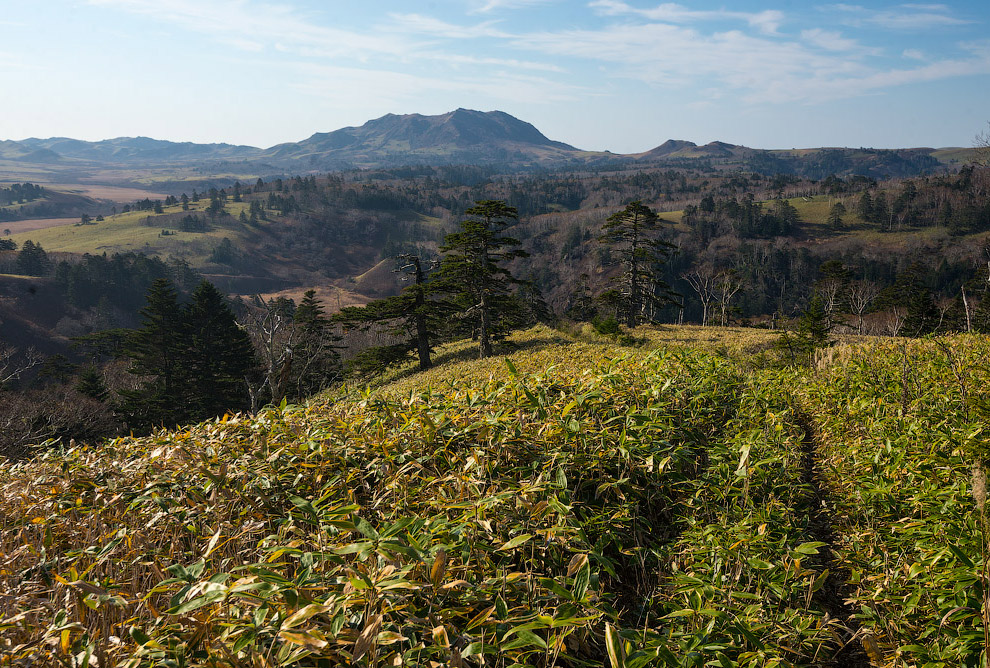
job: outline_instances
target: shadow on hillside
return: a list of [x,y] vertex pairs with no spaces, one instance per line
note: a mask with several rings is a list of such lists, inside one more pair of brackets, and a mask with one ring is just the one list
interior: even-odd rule
[[[500,357],[541,348],[551,345],[569,345],[577,342],[573,338],[552,331],[548,331],[539,335],[521,340],[507,339],[495,345],[493,357]],[[479,359],[479,347],[475,344],[454,350],[444,351],[432,357],[433,367],[436,367]],[[388,378],[388,383],[399,381],[419,373],[419,367],[414,365],[399,372]]]

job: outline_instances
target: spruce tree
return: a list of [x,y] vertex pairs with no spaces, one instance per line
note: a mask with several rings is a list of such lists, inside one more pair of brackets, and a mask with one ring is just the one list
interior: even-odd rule
[[249,336],[237,323],[225,296],[210,283],[203,280],[192,293],[191,300],[183,314],[185,322],[185,371],[193,381],[185,399],[191,419],[198,420],[247,409],[249,405],[247,378],[258,366]]
[[143,378],[138,389],[121,391],[122,400],[121,408],[131,429],[146,430],[156,426],[171,426],[183,422],[187,417],[186,401],[190,381],[184,365],[185,345],[183,316],[176,291],[168,279],[158,279],[152,285],[147,296],[147,304],[141,311],[143,320],[140,328],[129,333],[124,352],[132,361],[129,372]]
[[327,388],[341,377],[341,366],[337,343],[339,338],[334,331],[333,323],[326,315],[323,307],[314,290],[308,290],[294,312],[294,325],[296,329],[296,341],[292,349],[292,359],[290,369],[298,398],[304,398]]
[[108,392],[102,375],[96,367],[91,365],[84,368],[80,373],[75,388],[79,393],[99,401],[105,401],[108,396]]
[[667,283],[660,279],[660,270],[673,249],[673,245],[652,237],[659,228],[660,219],[654,210],[638,201],[633,201],[622,210],[609,217],[603,226],[599,242],[616,246],[625,271],[615,282],[621,298],[621,307],[624,322],[629,327],[634,327],[643,319],[648,306],[652,306],[654,310],[675,302],[675,294]]
[[493,342],[507,333],[510,325],[507,309],[512,300],[511,287],[521,282],[514,278],[504,264],[516,258],[529,256],[519,248],[520,242],[512,237],[504,236],[503,232],[518,220],[518,211],[501,200],[480,200],[464,212],[468,217],[460,222],[461,230],[447,235],[441,249],[445,254],[438,273],[439,287],[455,296],[467,315],[477,326],[480,358],[485,358],[493,355]]

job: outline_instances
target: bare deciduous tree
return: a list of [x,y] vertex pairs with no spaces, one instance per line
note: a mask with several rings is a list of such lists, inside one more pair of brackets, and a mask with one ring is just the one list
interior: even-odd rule
[[717,274],[710,265],[704,265],[698,269],[682,276],[697,294],[702,304],[703,311],[702,316],[702,326],[707,326],[709,318],[711,304],[715,301],[717,292],[716,284],[717,282]]
[[724,271],[719,273],[716,279],[716,299],[718,303],[720,311],[720,323],[724,328],[728,323],[728,319],[729,307],[731,300],[739,291],[742,287],[743,283],[741,279],[734,271]]
[[975,162],[980,165],[985,166],[990,166],[990,123],[988,123],[988,129],[978,134],[975,139],[974,144],[976,151]]
[[849,306],[858,319],[858,334],[863,336],[864,330],[864,315],[874,301],[880,295],[880,287],[875,282],[864,280],[860,280],[851,282],[846,295]]
[[260,397],[267,386],[273,404],[279,404],[285,396],[288,387],[293,345],[296,332],[293,322],[292,314],[286,310],[285,305],[271,299],[266,301],[257,296],[254,303],[260,307],[251,309],[246,328],[254,344],[260,359],[263,372],[261,379],[256,382],[248,381],[253,413],[257,410]]
[[43,362],[43,357],[32,346],[22,353],[16,348],[0,342],[0,389],[8,383],[19,378],[25,371]]

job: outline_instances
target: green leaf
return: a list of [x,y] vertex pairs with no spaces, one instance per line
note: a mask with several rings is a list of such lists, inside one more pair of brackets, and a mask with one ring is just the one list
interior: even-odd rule
[[591,572],[589,562],[586,560],[576,573],[572,590],[574,600],[579,602],[584,601],[590,581]]
[[806,542],[793,549],[795,552],[805,555],[816,555],[819,553],[818,548],[825,546],[827,543],[815,541],[816,542]]
[[505,551],[513,549],[529,541],[533,536],[533,534],[523,534],[513,538],[502,545],[502,546],[496,549],[499,551]]
[[624,652],[621,639],[618,633],[610,623],[606,623],[605,638],[606,649],[612,668],[624,668]]
[[379,538],[378,532],[373,528],[371,524],[364,519],[358,516],[354,516],[354,523],[357,530],[369,539],[377,541]]

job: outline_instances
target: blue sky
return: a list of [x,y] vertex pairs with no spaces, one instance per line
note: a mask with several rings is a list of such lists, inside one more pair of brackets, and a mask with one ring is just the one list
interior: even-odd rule
[[663,3],[635,0],[437,0],[430,2],[349,2],[305,0],[5,0],[0,7],[0,139],[59,136],[87,139],[142,135],[179,141],[221,141],[265,147],[394,113],[439,114],[459,107],[505,111],[534,124],[551,138],[591,150],[644,151],[670,138],[706,143],[715,139],[762,148],[829,146],[969,146],[990,120],[990,3],[980,0],[940,3],[699,2]]

